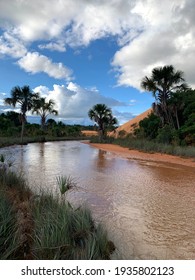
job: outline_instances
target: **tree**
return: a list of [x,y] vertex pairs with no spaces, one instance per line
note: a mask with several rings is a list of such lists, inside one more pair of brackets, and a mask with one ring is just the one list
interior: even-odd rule
[[153,109],[156,114],[161,118],[163,125],[168,124],[174,126],[174,121],[173,123],[172,115],[169,109],[170,109],[168,105],[168,101],[171,97],[173,93],[179,90],[186,90],[188,87],[183,77],[183,72],[181,71],[175,71],[174,67],[171,65],[166,66],[154,68],[152,71],[152,75],[149,79],[147,76],[142,79],[141,83],[141,87],[147,91],[148,91],[152,92],[154,97],[155,97],[155,103],[153,103]]
[[95,104],[92,109],[89,110],[88,114],[89,118],[95,122],[98,126],[99,137],[101,141],[105,136],[107,131],[107,130],[117,124],[117,119],[114,117],[113,117],[111,109],[109,108],[104,104]]
[[160,118],[157,116],[152,112],[150,115],[139,122],[139,127],[136,131],[136,132],[139,137],[139,133],[143,131],[145,137],[149,139],[155,139],[158,133],[158,131],[160,124]]
[[34,101],[32,111],[32,113],[36,113],[36,114],[41,116],[41,128],[44,130],[46,122],[46,119],[49,114],[53,114],[56,115],[58,114],[57,110],[54,109],[55,103],[51,98],[48,102],[46,102],[46,98],[41,98],[38,96]]
[[26,112],[31,110],[32,108],[34,99],[37,97],[37,94],[32,92],[29,86],[25,86],[21,87],[17,86],[11,89],[11,97],[9,98],[5,98],[4,103],[16,107],[17,104],[19,104],[20,108],[20,120],[22,124],[21,137],[21,142],[23,142],[24,128],[26,121]]

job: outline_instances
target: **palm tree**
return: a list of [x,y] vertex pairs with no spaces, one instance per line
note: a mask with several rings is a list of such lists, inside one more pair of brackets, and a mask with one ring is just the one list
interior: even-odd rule
[[58,111],[54,109],[55,103],[51,98],[48,102],[46,102],[46,98],[41,98],[38,96],[34,101],[32,111],[32,113],[36,113],[36,114],[41,116],[41,128],[44,130],[46,122],[46,119],[49,114],[52,114],[57,115],[58,113]]
[[175,118],[176,125],[177,129],[180,129],[180,118],[181,112],[182,112],[185,105],[183,98],[183,92],[181,92],[177,91],[172,94],[170,99],[168,101],[168,106],[169,110],[171,113]]
[[171,98],[172,94],[178,90],[186,90],[188,87],[184,80],[183,75],[184,75],[182,71],[175,71],[174,67],[171,65],[167,65],[169,66],[158,67],[153,69],[151,77],[149,79],[146,75],[141,82],[141,87],[147,91],[148,91],[152,92],[154,97],[155,97],[155,102],[153,105],[154,112],[161,117],[163,124],[167,123],[174,126],[171,114],[169,110],[168,104],[168,100]]
[[113,117],[111,109],[109,108],[104,104],[95,104],[92,109],[89,110],[88,114],[89,118],[95,122],[98,126],[99,136],[100,140],[101,140],[105,137],[107,129],[114,126],[116,123],[117,125],[117,119],[114,117]]
[[5,104],[11,105],[15,108],[18,103],[20,107],[20,119],[22,124],[21,137],[21,142],[23,142],[24,128],[26,121],[26,112],[30,110],[32,110],[31,109],[33,105],[33,101],[37,96],[37,94],[32,92],[30,88],[31,87],[24,85],[26,86],[21,87],[17,86],[11,89],[11,97],[9,98],[5,98],[4,100]]

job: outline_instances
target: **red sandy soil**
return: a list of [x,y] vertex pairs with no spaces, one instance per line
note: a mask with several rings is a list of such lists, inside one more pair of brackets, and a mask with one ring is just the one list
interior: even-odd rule
[[183,158],[176,156],[169,155],[157,153],[148,153],[142,152],[135,150],[130,150],[127,148],[112,144],[105,144],[89,143],[90,145],[99,149],[113,153],[117,156],[130,159],[144,160],[158,162],[164,162],[176,164],[183,165],[191,167],[195,167],[195,163],[194,159],[188,158]]

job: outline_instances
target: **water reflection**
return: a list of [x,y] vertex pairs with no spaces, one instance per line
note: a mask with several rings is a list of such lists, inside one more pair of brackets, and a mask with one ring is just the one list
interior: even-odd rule
[[117,254],[113,255],[113,258],[135,259],[195,259],[195,203],[194,188],[195,174],[194,169],[181,166],[162,163],[123,159],[115,156],[114,154],[105,152],[76,141],[69,141],[71,142],[37,143],[21,147],[19,146],[1,149],[1,153],[3,152],[8,153],[15,158],[15,168],[19,171],[23,172],[33,187],[36,186],[35,192],[40,186],[46,190],[56,190],[56,176],[61,175],[71,175],[78,180],[78,188],[68,194],[68,199],[76,205],[81,203],[86,204],[90,207],[95,218],[104,223],[111,239],[113,240],[118,249]]

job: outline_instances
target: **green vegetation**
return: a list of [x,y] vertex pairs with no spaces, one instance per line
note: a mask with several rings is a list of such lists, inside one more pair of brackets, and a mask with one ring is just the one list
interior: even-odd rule
[[109,108],[104,104],[95,104],[92,109],[89,110],[88,114],[89,118],[95,122],[98,126],[99,139],[103,141],[106,137],[107,133],[109,130],[113,130],[115,125],[117,124],[117,119],[114,117],[113,117],[111,109]]
[[[177,123],[177,128],[179,128],[178,115],[177,110],[178,112],[179,103],[177,97],[177,91],[184,91],[188,89],[188,87],[184,80],[182,71],[176,71],[172,65],[167,66],[154,68],[152,71],[152,74],[150,78],[146,76],[141,82],[141,87],[145,90],[152,92],[155,99],[155,101],[152,105],[154,113],[161,118],[162,126],[167,124],[173,127],[171,128],[176,128],[175,119]],[[177,98],[177,103],[175,102]]]
[[55,179],[57,179],[57,184],[60,190],[61,195],[65,194],[66,192],[72,188],[75,188],[76,187],[76,183],[74,179],[75,178],[73,178],[70,176],[59,176]]
[[[20,110],[20,114],[13,111],[9,111],[5,113],[0,114],[0,147],[16,144],[25,144],[31,142],[39,142],[59,140],[67,140],[84,139],[81,132],[82,129],[88,129],[92,130],[95,128],[91,126],[86,126],[86,127],[79,125],[67,125],[61,122],[62,121],[57,122],[52,119],[46,119],[50,114],[56,115],[59,113],[55,109],[55,104],[53,100],[46,100],[46,98],[42,98],[39,93],[35,93],[27,86],[20,87],[16,86],[11,91],[11,97],[5,98],[4,103],[15,107],[19,106]],[[34,123],[32,124],[27,122],[26,115],[30,111],[35,113],[41,117],[41,123],[39,124]]]
[[46,101],[46,98],[42,98],[38,95],[39,96],[35,99],[34,100],[32,111],[32,113],[36,113],[36,114],[41,116],[41,129],[44,130],[45,128],[46,123],[46,119],[49,114],[52,114],[57,115],[58,113],[58,111],[54,109],[55,103],[54,101],[50,99],[47,103]]
[[153,69],[152,74],[150,78],[146,77],[142,80],[141,84],[142,88],[153,93],[155,101],[152,105],[153,109],[153,113],[139,123],[140,128],[135,131],[136,138],[145,138],[149,140],[155,140],[155,142],[176,145],[195,145],[195,127],[194,123],[195,119],[195,90],[189,89],[183,78],[183,72],[174,70],[174,66],[170,65]]
[[108,137],[102,141],[96,137],[91,138],[91,142],[97,142],[118,144],[122,146],[147,152],[157,152],[170,154],[187,157],[195,157],[195,90],[189,88],[185,82],[183,76],[183,72],[179,71],[175,71],[174,67],[170,65],[153,69],[152,74],[150,78],[146,77],[142,80],[141,84],[142,88],[152,93],[156,101],[152,105],[153,111],[150,115],[139,122],[139,128],[135,129],[133,134],[127,135],[125,131],[121,131],[117,139],[110,137]]
[[124,137],[119,138],[121,137],[116,138],[112,137],[107,137],[104,141],[100,141],[98,137],[92,136],[90,142],[93,143],[98,143],[113,144],[122,146],[131,149],[129,150],[134,149],[145,152],[150,153],[159,152],[157,153],[162,153],[179,156],[186,157],[195,157],[195,147],[189,146],[181,146],[169,144],[161,143],[158,142],[153,140],[148,140],[144,138],[140,139],[131,134],[129,134]]
[[27,111],[31,110],[33,106],[34,99],[37,98],[37,94],[33,93],[28,85],[21,88],[18,86],[16,87],[14,87],[11,91],[11,97],[5,99],[5,104],[11,105],[15,108],[18,103],[20,106],[20,120],[22,124],[21,135],[21,142],[23,141],[24,129],[24,128],[26,121],[26,115]]
[[[59,260],[64,259],[109,259],[111,254],[114,250],[114,244],[108,240],[106,232],[101,226],[96,224],[93,219],[89,210],[82,207],[75,209],[64,199],[56,194],[47,193],[33,194],[26,184],[25,180],[20,175],[16,175],[10,168],[6,161],[2,155],[0,165],[0,259],[55,259]],[[72,184],[73,180],[69,177],[68,181]]]
[[57,122],[52,119],[47,119],[44,130],[43,131],[41,125],[37,124],[31,124],[26,122],[25,126],[24,135],[22,141],[20,135],[21,129],[20,114],[12,111],[0,114],[0,124],[1,122],[0,131],[0,147],[7,146],[15,144],[25,144],[31,142],[36,142],[69,140],[77,140],[85,139],[81,131],[84,129],[88,129],[92,130],[93,127],[89,126],[90,127],[85,127],[80,125],[66,125],[61,122]]

